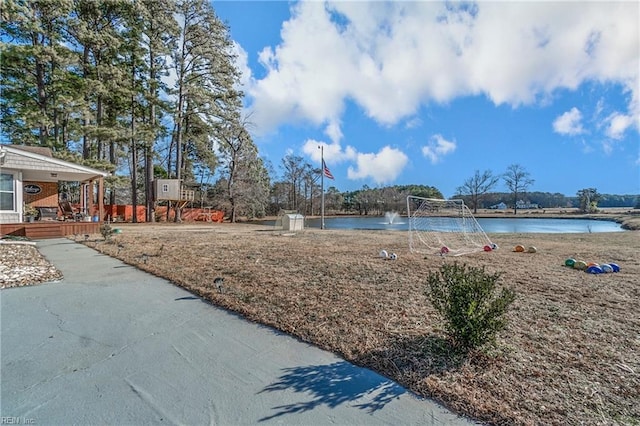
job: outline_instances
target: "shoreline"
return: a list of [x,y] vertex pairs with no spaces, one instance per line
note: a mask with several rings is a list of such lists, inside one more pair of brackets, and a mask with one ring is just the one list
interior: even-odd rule
[[[544,212],[530,211],[522,212],[516,215],[509,211],[500,213],[493,211],[482,210],[472,216],[476,218],[518,219],[564,219],[568,220],[575,219],[586,219],[602,221],[612,221],[620,224],[622,229],[630,231],[636,231],[640,230],[640,209],[622,208],[623,212],[619,212],[620,208],[616,208],[596,213],[581,213],[574,211],[556,212],[548,209]],[[324,215],[325,219],[336,218],[379,217],[384,217],[384,214],[358,215],[360,214],[332,214],[330,215]],[[246,223],[253,224],[259,224],[277,220],[277,216],[267,216],[263,218],[248,220],[238,220],[238,224]],[[321,219],[320,215],[307,215],[304,219]],[[406,214],[399,217],[406,218]]]

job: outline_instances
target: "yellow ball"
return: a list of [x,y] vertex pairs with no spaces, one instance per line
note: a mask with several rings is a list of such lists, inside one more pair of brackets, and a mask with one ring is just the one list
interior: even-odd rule
[[576,261],[573,266],[575,269],[584,270],[587,268],[587,263],[584,261],[578,260],[580,261]]
[[530,253],[536,253],[537,251],[536,247],[532,246],[530,246],[527,251]]

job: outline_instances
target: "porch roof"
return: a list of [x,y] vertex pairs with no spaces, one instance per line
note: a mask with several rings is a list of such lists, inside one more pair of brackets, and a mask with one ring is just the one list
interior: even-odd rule
[[11,145],[0,145],[0,167],[2,168],[18,170],[22,171],[22,179],[26,181],[54,182],[63,181],[77,181],[82,182],[108,176],[108,172],[84,166],[74,163],[54,158],[50,155],[50,151],[46,148]]

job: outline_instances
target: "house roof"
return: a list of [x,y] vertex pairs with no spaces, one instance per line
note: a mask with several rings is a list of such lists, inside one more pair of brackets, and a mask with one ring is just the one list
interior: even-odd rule
[[0,145],[0,156],[2,156],[2,162],[0,166],[3,169],[22,170],[22,179],[28,181],[54,182],[61,181],[85,181],[101,177],[109,176],[108,172],[84,166],[74,163],[54,158],[51,156],[51,152],[48,148],[36,147],[30,147],[11,145]]
[[42,155],[51,158],[53,158],[53,156],[50,148],[46,147],[33,146],[19,145],[11,145],[11,147],[17,149],[26,151]]

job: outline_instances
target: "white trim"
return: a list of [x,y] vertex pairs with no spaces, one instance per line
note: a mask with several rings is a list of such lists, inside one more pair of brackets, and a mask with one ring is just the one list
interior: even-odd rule
[[5,213],[22,213],[22,196],[21,191],[18,190],[18,186],[22,187],[21,182],[19,186],[20,172],[6,169],[0,171],[3,175],[4,174],[12,176],[14,210],[0,210],[0,212]]

